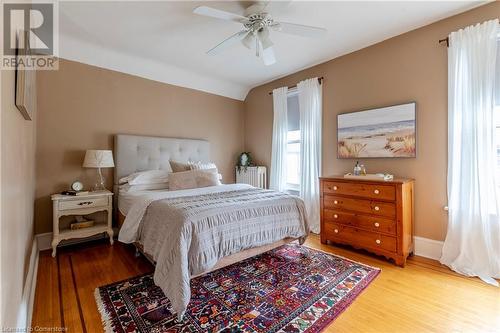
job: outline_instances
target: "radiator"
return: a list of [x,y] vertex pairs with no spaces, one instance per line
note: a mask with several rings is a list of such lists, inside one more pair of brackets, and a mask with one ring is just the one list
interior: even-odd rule
[[252,167],[247,167],[245,171],[245,168],[241,167],[240,172],[236,166],[236,183],[240,183],[249,184],[255,187],[263,188],[263,189],[267,188],[267,181],[266,166],[256,166]]

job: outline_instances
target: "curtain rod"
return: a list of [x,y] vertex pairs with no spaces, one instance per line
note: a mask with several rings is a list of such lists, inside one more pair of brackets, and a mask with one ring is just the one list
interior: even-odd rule
[[445,37],[447,38],[441,39],[437,42],[440,44],[441,44],[445,42],[447,47],[449,47],[449,37]]
[[[324,79],[324,77],[319,77],[318,80],[319,83],[321,84]],[[297,87],[297,85],[292,85],[294,86],[288,86],[288,89],[292,89]],[[274,93],[271,91],[267,94],[271,95]]]
[[[448,48],[450,44],[449,41],[449,37],[446,37],[446,38],[438,40],[438,42],[439,44],[446,43],[446,45]],[[497,36],[497,38],[500,42],[500,32]]]

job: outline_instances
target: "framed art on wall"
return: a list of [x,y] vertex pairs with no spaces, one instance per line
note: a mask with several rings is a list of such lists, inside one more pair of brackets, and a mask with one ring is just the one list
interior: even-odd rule
[[338,115],[337,120],[337,152],[338,158],[408,158],[416,157],[416,102],[409,103],[343,114]]
[[[16,106],[26,120],[32,120],[36,106],[36,70],[32,69],[27,69],[19,65],[16,68],[16,76],[15,102]],[[19,33],[24,35],[25,48],[17,48],[17,59],[26,58],[31,55],[31,51],[29,47],[29,34],[24,31],[20,31]],[[20,41],[16,38],[16,44]],[[19,61],[16,62],[19,64]]]

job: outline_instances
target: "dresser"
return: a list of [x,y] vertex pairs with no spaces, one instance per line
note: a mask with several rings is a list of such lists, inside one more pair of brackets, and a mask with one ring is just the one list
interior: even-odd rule
[[395,179],[391,181],[375,181],[346,179],[341,176],[320,177],[321,205],[321,241],[324,245],[328,242],[345,244],[366,250],[393,260],[398,266],[404,266],[408,255],[413,253],[413,203],[414,181],[410,179]]

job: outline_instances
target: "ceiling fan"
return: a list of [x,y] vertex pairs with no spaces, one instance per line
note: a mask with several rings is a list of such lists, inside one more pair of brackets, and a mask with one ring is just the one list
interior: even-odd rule
[[249,49],[255,48],[256,56],[262,58],[265,65],[270,65],[275,64],[276,60],[273,48],[273,43],[270,38],[270,30],[306,37],[318,37],[323,35],[328,31],[322,28],[291,23],[275,21],[269,13],[265,12],[268,2],[266,3],[259,3],[252,5],[245,10],[244,16],[205,6],[196,7],[193,12],[196,14],[233,22],[242,23],[243,29],[227,38],[207,52],[207,54],[214,55],[219,53],[223,50],[241,41],[243,45]]

